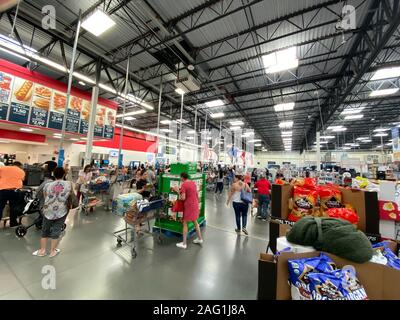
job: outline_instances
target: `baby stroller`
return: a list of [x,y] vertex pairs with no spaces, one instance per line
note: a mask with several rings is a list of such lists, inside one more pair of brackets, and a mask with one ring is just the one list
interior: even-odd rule
[[[18,217],[20,225],[16,228],[15,233],[18,238],[24,237],[29,229],[34,225],[39,231],[42,227],[43,217],[40,206],[40,199],[34,196],[32,189],[25,189],[17,192],[23,192],[23,197],[21,194],[21,199],[24,198],[25,207],[23,208],[22,215]],[[22,218],[25,216],[31,215],[33,214],[37,214],[37,216],[32,223],[26,226],[22,224]],[[65,222],[61,231],[65,231],[66,226]]]

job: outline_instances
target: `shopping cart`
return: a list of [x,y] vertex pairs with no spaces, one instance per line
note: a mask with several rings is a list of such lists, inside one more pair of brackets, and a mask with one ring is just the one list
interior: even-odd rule
[[[165,201],[163,199],[159,199],[154,201],[149,202],[145,200],[140,200],[135,202],[131,209],[126,214],[124,218],[125,228],[117,231],[112,234],[117,238],[117,247],[121,247],[123,242],[124,243],[131,247],[132,258],[137,258],[137,253],[136,251],[138,234],[142,231],[141,226],[145,223],[147,223],[148,229],[146,232],[147,234],[152,235],[150,224],[150,221],[154,219],[159,220],[163,211],[165,205]],[[162,234],[160,229],[157,239],[158,243],[162,244]],[[128,233],[132,234],[129,238]]]
[[92,182],[86,185],[82,185],[80,191],[82,195],[82,200],[79,209],[80,212],[84,212],[87,215],[97,206],[104,204],[106,210],[109,210],[109,206],[110,184],[108,180],[103,182],[99,183]]

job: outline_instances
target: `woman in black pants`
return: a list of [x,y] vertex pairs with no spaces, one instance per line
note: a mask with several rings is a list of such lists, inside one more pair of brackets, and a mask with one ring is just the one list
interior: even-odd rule
[[217,177],[217,183],[216,185],[215,194],[217,194],[219,190],[219,194],[221,195],[222,194],[224,186],[223,183],[224,178],[224,174],[221,168],[220,167]]

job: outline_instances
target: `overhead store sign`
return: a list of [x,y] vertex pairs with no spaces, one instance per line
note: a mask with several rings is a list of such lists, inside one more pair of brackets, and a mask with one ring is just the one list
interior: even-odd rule
[[399,132],[399,128],[395,127],[396,128],[392,128],[392,139],[393,139],[392,143],[393,151],[393,160],[396,161],[400,161],[400,141]]
[[[70,133],[86,135],[88,131],[88,123],[91,110],[91,102],[80,97],[71,95],[68,107],[66,92],[56,90],[48,86],[1,71],[0,72],[0,120],[21,124],[62,131],[62,126],[65,110],[67,107],[66,131]],[[95,122],[95,130],[94,135],[101,138],[112,139],[114,135],[116,116],[116,110],[102,105],[97,105],[97,110]]]

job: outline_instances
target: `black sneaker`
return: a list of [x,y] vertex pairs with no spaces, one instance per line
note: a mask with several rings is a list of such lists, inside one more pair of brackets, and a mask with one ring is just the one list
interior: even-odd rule
[[235,229],[235,232],[240,233],[242,231],[239,229]]
[[244,228],[242,230],[245,235],[248,235],[248,231]]

